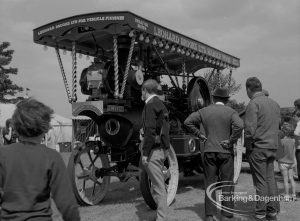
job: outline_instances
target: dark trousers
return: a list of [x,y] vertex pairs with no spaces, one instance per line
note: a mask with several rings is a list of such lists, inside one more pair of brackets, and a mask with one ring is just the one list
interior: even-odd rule
[[[234,205],[233,198],[234,185],[233,181],[234,173],[234,159],[233,154],[228,153],[206,152],[204,155],[204,164],[205,186],[205,212],[206,216],[212,215],[216,215],[217,213],[216,207],[207,194],[208,189],[207,189],[210,185],[215,183],[219,181],[230,181],[223,184],[229,185],[222,187],[222,194],[224,198],[230,200],[222,200],[222,206],[228,208],[233,209]],[[229,213],[222,210],[221,212],[223,216],[232,217],[233,215]],[[211,198],[216,202],[216,195],[215,191],[211,193]]]
[[296,156],[297,166],[298,180],[300,180],[300,149],[296,149],[296,154],[295,152]]
[[[280,208],[279,201],[279,197],[278,192],[277,185],[274,174],[274,162],[276,154],[276,150],[268,149],[262,149],[254,148],[250,154],[249,158],[249,162],[252,174],[254,185],[256,189],[256,206],[255,213],[257,218],[263,218],[267,215],[276,215]],[[264,200],[271,196],[270,200]]]
[[162,221],[166,219],[168,207],[167,204],[167,195],[164,177],[162,171],[164,164],[165,157],[165,153],[163,148],[156,148],[152,150],[148,159],[148,163],[144,166],[152,183],[153,197],[157,205],[157,211],[156,221]]

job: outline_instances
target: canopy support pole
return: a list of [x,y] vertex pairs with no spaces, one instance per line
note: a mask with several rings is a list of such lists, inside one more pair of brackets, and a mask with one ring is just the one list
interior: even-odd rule
[[62,62],[59,50],[59,49],[56,45],[55,49],[58,60],[58,61],[60,68],[64,84],[67,96],[69,103],[72,103],[72,99],[69,87],[66,76]]
[[76,43],[74,40],[72,43],[72,102],[76,102],[77,100],[77,60],[76,47]]
[[183,60],[182,63],[182,75],[183,73],[182,82],[182,87],[184,91],[186,88],[186,71],[185,60]]
[[134,34],[131,39],[131,43],[128,56],[125,72],[122,84],[122,86],[120,94],[120,98],[123,99],[123,97],[124,93],[127,80],[130,66],[131,61],[134,47],[135,39],[135,34]]
[[119,79],[118,72],[119,68],[118,61],[118,48],[117,35],[113,35],[113,44],[114,66],[114,97],[117,99],[119,96]]

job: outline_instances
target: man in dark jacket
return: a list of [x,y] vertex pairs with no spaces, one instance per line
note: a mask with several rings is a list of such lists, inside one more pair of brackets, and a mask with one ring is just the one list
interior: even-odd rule
[[[222,201],[222,208],[231,210],[234,206],[233,197],[234,158],[233,151],[233,145],[241,135],[243,128],[243,122],[236,111],[225,105],[228,101],[229,98],[228,89],[218,88],[214,91],[213,96],[214,104],[199,110],[191,114],[184,122],[189,129],[202,140],[205,141],[204,154],[204,169],[206,193],[205,198],[205,212],[206,216],[205,219],[209,221],[214,220],[213,216],[216,215],[216,207],[213,202],[216,202],[216,196],[214,191],[210,197],[207,194],[220,177],[220,182],[225,181],[221,184],[228,185],[228,186],[222,188],[222,194],[226,200]],[[222,220],[229,220],[234,216],[222,209]],[[201,133],[199,129],[200,124],[203,125],[207,139]]]
[[142,87],[142,98],[145,102],[145,104],[142,115],[142,119],[144,136],[142,144],[142,162],[152,182],[153,194],[154,199],[157,205],[157,212],[156,221],[162,221],[166,219],[167,209],[167,196],[164,177],[162,170],[164,166],[164,162],[166,157],[165,151],[170,147],[169,135],[168,116],[168,112],[165,106],[162,101],[158,98],[157,93],[159,88],[159,84],[153,79],[148,79],[150,80],[145,81]]
[[[261,199],[256,202],[256,209],[255,214],[256,220],[277,220],[276,216],[279,209],[279,199],[276,181],[274,175],[274,162],[278,146],[278,142],[280,119],[280,108],[277,103],[265,95],[262,91],[262,84],[255,76],[247,79],[246,84],[247,96],[251,99],[246,109],[245,118],[245,137],[246,143],[251,145],[246,147],[249,153],[249,161],[257,196]],[[267,201],[262,199],[270,196],[270,201]]]

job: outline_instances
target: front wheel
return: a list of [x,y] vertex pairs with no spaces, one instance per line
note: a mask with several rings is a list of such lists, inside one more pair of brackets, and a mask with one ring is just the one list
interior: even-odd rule
[[110,182],[110,177],[102,174],[98,171],[106,170],[104,169],[110,167],[109,160],[107,154],[94,154],[95,145],[98,145],[94,142],[89,142],[86,144],[81,144],[84,146],[79,150],[73,151],[70,157],[68,164],[68,172],[71,179],[71,183],[72,189],[77,200],[80,205],[94,205],[98,204],[102,201],[106,194],[108,190]]
[[[167,194],[167,204],[168,206],[174,201],[176,194],[178,186],[179,174],[178,164],[175,152],[172,146],[170,144],[170,147],[168,151],[167,157],[164,163],[164,167],[162,171],[164,175]],[[143,197],[146,203],[151,209],[155,210],[157,209],[157,205],[154,199],[152,194],[153,192],[151,186],[151,181],[144,167],[142,165],[139,182],[140,180],[140,189]]]

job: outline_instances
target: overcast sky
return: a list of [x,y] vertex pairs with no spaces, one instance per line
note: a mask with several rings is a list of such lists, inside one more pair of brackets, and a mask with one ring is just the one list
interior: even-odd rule
[[[71,108],[68,103],[55,53],[53,47],[44,52],[43,46],[33,43],[33,29],[53,21],[75,15],[94,12],[125,10],[129,10],[142,17],[188,36],[233,55],[241,59],[241,67],[234,71],[233,75],[237,82],[242,84],[242,90],[234,97],[237,101],[249,103],[245,91],[245,81],[248,77],[255,76],[262,80],[263,88],[268,90],[271,97],[277,101],[281,106],[292,106],[293,101],[300,96],[300,0],[294,0],[214,0],[153,0],[149,1],[135,0],[112,0],[108,1],[100,0],[79,1],[75,0],[0,0],[0,42],[7,41],[11,42],[11,49],[15,50],[13,61],[10,66],[19,68],[19,73],[13,80],[21,86],[32,89],[29,94],[50,105],[58,114],[71,117]],[[70,75],[70,67],[69,54],[65,56],[66,68]],[[87,63],[85,59],[80,63]]]

